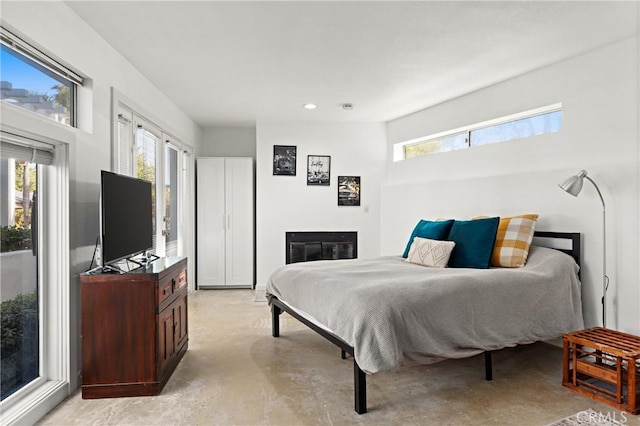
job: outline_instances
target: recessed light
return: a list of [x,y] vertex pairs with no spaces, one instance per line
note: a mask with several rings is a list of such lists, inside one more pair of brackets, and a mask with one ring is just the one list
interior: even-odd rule
[[303,107],[306,109],[312,110],[317,108],[317,105],[312,103],[308,103],[303,105]]
[[354,108],[353,104],[349,103],[343,103],[342,106],[343,109],[346,110],[353,110]]

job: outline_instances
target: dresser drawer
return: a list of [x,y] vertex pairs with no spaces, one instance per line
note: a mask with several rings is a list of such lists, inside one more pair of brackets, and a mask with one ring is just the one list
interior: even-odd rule
[[158,289],[158,304],[160,304],[167,299],[172,296],[175,286],[175,278],[169,276],[159,282]]
[[174,291],[175,291],[187,285],[187,272],[186,270],[182,270],[175,280]]
[[176,293],[182,290],[186,290],[187,282],[187,269],[183,267],[181,268],[174,268],[167,273],[159,277],[158,288],[158,306],[161,311],[167,304],[171,303]]

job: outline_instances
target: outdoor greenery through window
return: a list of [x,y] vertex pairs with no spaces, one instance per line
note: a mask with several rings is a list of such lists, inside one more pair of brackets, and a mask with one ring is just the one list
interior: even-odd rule
[[431,154],[508,141],[545,134],[557,132],[561,129],[562,121],[562,114],[561,105],[557,104],[535,110],[500,118],[431,136],[397,144],[394,151],[394,161],[425,156]]
[[75,127],[75,104],[77,80],[64,77],[72,73],[26,44],[3,28],[0,49],[0,99],[4,102],[9,103],[64,124]]

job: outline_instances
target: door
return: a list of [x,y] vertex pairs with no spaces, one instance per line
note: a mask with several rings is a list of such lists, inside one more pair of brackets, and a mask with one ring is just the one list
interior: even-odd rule
[[159,315],[158,327],[159,325],[159,345],[161,369],[164,369],[174,351],[174,312],[170,306]]
[[177,148],[167,141],[165,152],[165,198],[164,221],[164,228],[163,232],[165,245],[165,256],[176,256],[179,252],[178,248],[179,216],[178,209],[181,199],[179,191],[179,170],[180,156]]
[[[161,167],[162,163],[158,161],[158,148],[160,145],[160,131],[153,125],[135,116],[135,135],[133,149],[133,176],[137,178],[146,180],[152,183],[153,247],[150,252],[159,256],[164,256],[164,249],[163,240],[158,236],[162,234],[163,227],[158,225],[158,219],[162,217],[158,212],[164,207],[161,202],[164,198],[164,193],[162,190],[162,179],[158,180],[161,176],[159,166]],[[157,245],[160,241],[162,246]]]
[[253,180],[253,158],[225,158],[225,206],[227,218],[227,225],[225,239],[226,258],[225,263],[225,281],[227,286],[253,286],[253,280]]
[[197,278],[198,286],[225,286],[225,235],[228,219],[225,212],[225,163],[224,158],[198,158],[196,167],[197,181],[197,230],[196,234],[197,242]]
[[174,310],[175,330],[174,338],[175,346],[176,350],[179,350],[187,337],[187,332],[188,328],[187,323],[187,294],[183,294],[185,295],[179,297],[175,304]]

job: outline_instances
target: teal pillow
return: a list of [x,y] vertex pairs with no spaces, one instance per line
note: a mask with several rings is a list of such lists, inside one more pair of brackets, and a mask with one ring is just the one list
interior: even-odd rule
[[498,217],[465,221],[456,220],[451,227],[447,240],[456,242],[456,244],[450,257],[448,266],[456,268],[480,268],[484,269],[489,268],[500,218]]
[[416,236],[427,239],[436,240],[445,240],[449,234],[451,228],[455,220],[451,220],[435,221],[420,220],[414,229],[410,237],[403,254],[403,258],[407,258],[413,240]]

